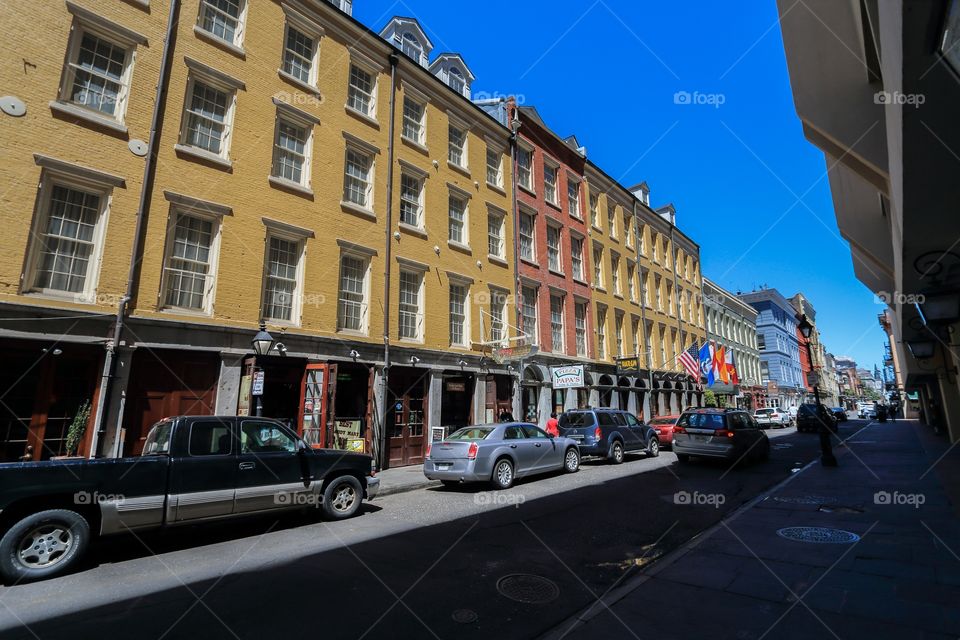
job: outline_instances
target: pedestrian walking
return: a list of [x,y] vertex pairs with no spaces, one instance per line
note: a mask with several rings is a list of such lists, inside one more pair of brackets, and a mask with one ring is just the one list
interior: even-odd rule
[[556,412],[552,412],[549,418],[546,423],[546,432],[550,435],[554,437],[559,437],[559,425]]

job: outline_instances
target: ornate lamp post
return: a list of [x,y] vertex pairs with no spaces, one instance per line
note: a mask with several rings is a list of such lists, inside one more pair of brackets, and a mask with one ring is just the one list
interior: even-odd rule
[[[823,420],[826,411],[821,404],[819,392],[819,380],[817,376],[814,381],[813,387],[817,419],[820,423],[819,432],[821,451],[821,465],[829,467],[834,467],[838,465],[837,461],[832,451],[830,428]],[[799,317],[798,328],[805,339],[805,344],[811,369],[813,373],[813,357],[809,339],[812,333],[813,326],[804,314]]]
[[[258,333],[254,337],[251,343],[254,353],[259,357],[269,354],[274,345],[274,339],[266,330],[265,324],[261,323]],[[256,394],[255,415],[261,418],[263,409],[262,400],[262,393]],[[256,365],[254,375],[256,376]]]

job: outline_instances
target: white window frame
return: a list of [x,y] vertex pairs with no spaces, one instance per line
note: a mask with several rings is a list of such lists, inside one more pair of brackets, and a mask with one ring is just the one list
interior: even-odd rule
[[615,315],[615,341],[617,358],[624,356],[624,338],[623,333],[624,313],[616,310]]
[[[487,227],[488,233],[488,256],[502,260],[506,260],[506,244],[505,223],[506,217],[505,213],[488,205],[488,223]],[[499,249],[496,253],[490,250],[495,240],[498,243]],[[493,233],[494,228],[496,229],[496,233]]]
[[[286,233],[272,229],[268,226],[268,230],[265,243],[264,269],[262,287],[262,304],[264,320],[277,325],[300,326],[302,311],[306,237],[302,235]],[[293,296],[291,307],[291,316],[288,320],[267,315],[268,304],[267,299],[269,293],[268,284],[270,279],[269,270],[269,264],[272,240],[278,240],[295,244],[298,250]]]
[[[539,338],[539,286],[527,283],[521,285],[520,315],[521,321],[521,329],[525,335],[528,343],[536,345],[540,343]],[[528,292],[532,292],[532,304],[528,304]],[[528,320],[532,325],[532,333],[527,331],[527,326]],[[532,315],[527,313],[528,309],[532,309]]]
[[[36,212],[33,223],[28,250],[27,268],[24,281],[28,285],[23,289],[25,293],[89,304],[95,304],[105,240],[107,221],[111,205],[113,185],[85,180],[67,173],[44,169],[41,173],[41,178],[37,193]],[[95,195],[100,199],[97,218],[91,242],[93,246],[88,260],[83,289],[78,292],[72,292],[38,286],[39,267],[43,254],[42,246],[51,212],[53,189],[58,186]]]
[[607,223],[609,227],[609,237],[616,240],[619,236],[618,235],[616,209],[616,205],[608,201],[607,206]]
[[[374,193],[376,166],[376,153],[372,150],[355,143],[348,139],[344,153],[342,205],[347,207],[359,209],[370,214],[374,214]],[[347,170],[350,160],[351,153],[368,159],[367,177],[363,179],[348,175]],[[357,203],[347,198],[348,188],[348,180],[357,180],[365,183],[364,204]]]
[[[553,224],[548,221],[546,231],[546,240],[548,264],[548,270],[561,275],[564,273],[563,267],[562,236],[562,226],[558,224]],[[551,232],[555,233],[556,243],[551,247]],[[556,261],[555,265],[551,264],[554,257]]]
[[[423,230],[425,217],[424,214],[424,199],[426,178],[424,174],[406,167],[403,167],[400,173],[399,220],[400,225]],[[417,196],[415,200],[409,197],[406,193],[406,188],[405,181],[411,181],[416,183],[417,191]],[[415,222],[404,220],[404,206],[415,206]]]
[[[351,50],[350,62],[348,66],[347,85],[347,99],[345,105],[346,110],[372,122],[377,123],[378,94],[380,70],[373,62],[362,57],[358,52]],[[353,84],[354,68],[369,75],[371,79],[371,87],[368,93]],[[351,104],[355,92],[360,92],[367,102],[367,110],[365,111]]]
[[[544,198],[547,203],[559,207],[559,182],[560,168],[558,163],[544,156],[543,169]],[[552,176],[552,182],[547,180],[548,175]]]
[[594,280],[594,288],[602,290],[605,290],[604,281],[603,248],[599,243],[594,243],[593,246]]
[[[583,237],[578,234],[570,232],[570,246],[572,275],[572,279],[582,282],[586,281],[584,258],[583,250],[585,241]],[[576,248],[576,245],[579,245],[579,252]]]
[[[185,314],[193,314],[211,316],[213,312],[216,292],[219,256],[222,234],[222,215],[210,214],[207,210],[182,205],[172,204],[169,212],[166,243],[162,270],[160,304],[163,311]],[[209,250],[208,274],[209,282],[205,288],[203,296],[203,303],[200,308],[172,305],[167,302],[170,284],[169,264],[173,257],[172,253],[174,249],[176,228],[180,215],[199,219],[211,223],[211,240]]]
[[[473,284],[469,281],[457,278],[451,278],[449,282],[448,291],[448,339],[451,347],[462,348],[470,348],[472,344],[471,323],[471,307],[470,303],[471,295],[470,291]],[[454,319],[452,307],[454,287],[462,288],[464,293],[463,298],[463,320],[461,328],[462,337],[462,341],[458,342],[454,340],[453,332],[454,324]]]
[[[237,48],[242,48],[245,32],[245,26],[249,4],[248,0],[237,0],[239,7],[239,14],[237,18],[237,23],[234,33],[233,38],[229,40],[203,27],[204,17],[208,10],[217,13],[223,13],[220,9],[214,6],[207,0],[200,0],[197,22],[197,28],[203,33],[212,38]],[[230,17],[231,20],[235,18]]]
[[[459,189],[456,189],[450,186],[448,198],[448,243],[459,247],[470,248],[470,194]],[[455,220],[453,216],[453,201],[455,200],[463,203],[462,221],[457,221],[461,226],[461,238],[456,240],[453,236],[453,229],[452,224]]]
[[598,359],[605,360],[607,359],[606,329],[607,309],[605,305],[597,304],[597,335]]
[[[230,162],[230,152],[237,95],[237,87],[228,85],[215,78],[197,70],[191,70],[188,77],[183,113],[179,146],[192,153],[214,159]],[[214,152],[189,142],[190,124],[192,117],[208,119],[204,116],[196,114],[191,110],[191,105],[195,88],[198,82],[227,96],[224,118],[222,124],[223,130],[219,152]]]
[[[564,320],[565,308],[565,297],[563,294],[550,292],[550,315],[551,337],[551,349],[553,353],[565,353],[565,324]],[[555,301],[559,301],[559,323],[555,322],[556,316],[554,306]],[[558,327],[560,338],[558,342],[556,339]]]
[[[488,142],[486,152],[486,181],[488,185],[502,190],[504,186],[503,173],[503,149],[495,146]],[[496,165],[490,165],[491,155],[496,159]],[[491,173],[494,173],[495,181],[490,181]]]
[[627,273],[626,271],[628,290],[628,298],[631,303],[637,303],[636,292],[636,284],[635,280],[636,276],[636,263],[628,259],[627,264]]
[[588,309],[589,303],[585,301],[574,300],[575,341],[576,357],[587,358],[589,349],[588,332],[588,322],[587,318],[589,313]]
[[[319,60],[321,45],[321,41],[325,34],[324,28],[283,1],[282,7],[286,17],[281,53],[280,66],[278,70],[281,76],[313,89],[317,89],[319,72]],[[286,70],[288,47],[288,38],[291,27],[312,40],[312,48],[309,60],[309,70],[307,80],[303,80]],[[298,57],[303,58],[297,51],[292,53]]]
[[632,214],[625,210],[623,215],[624,237],[625,246],[632,249],[634,245],[633,235],[634,227]]
[[[361,252],[342,246],[338,262],[337,279],[337,295],[336,328],[337,333],[357,335],[368,335],[369,331],[370,286],[372,257],[370,253]],[[360,327],[356,329],[346,327],[341,311],[341,305],[345,302],[341,299],[343,294],[342,286],[344,263],[345,258],[360,261],[363,265],[362,299],[360,303]]]
[[[448,164],[452,166],[465,171],[469,171],[469,126],[458,119],[451,117],[448,124]],[[462,134],[462,145],[458,148],[455,146],[453,133],[456,131]],[[460,162],[455,161],[452,157],[455,150],[458,150],[460,155]]]
[[[274,101],[277,106],[271,176],[282,183],[300,186],[310,191],[312,184],[312,153],[314,138],[314,125],[319,122],[316,118],[276,99]],[[301,169],[301,180],[298,182],[282,176],[277,171],[278,161],[280,129],[282,123],[303,129],[307,135],[304,147],[303,162]]]
[[578,220],[582,220],[581,201],[581,181],[567,173],[567,208],[568,214]]
[[[518,245],[519,257],[524,260],[535,263],[537,257],[536,236],[536,214],[532,212],[521,209],[518,224]],[[530,219],[530,230],[529,239],[530,251],[528,256],[523,255],[523,243],[526,236],[523,231],[523,220]]]
[[[534,149],[523,143],[517,145],[517,182],[519,186],[534,194],[535,190],[533,178],[535,165],[534,160]],[[523,162],[520,161],[523,156],[529,158],[529,162],[525,167]]]
[[645,225],[642,223],[638,223],[637,234],[638,252],[642,255],[646,255],[645,229]]
[[[426,142],[426,133],[427,103],[405,93],[403,101],[401,135],[403,139],[416,145],[425,146]],[[419,119],[414,118],[408,111],[408,105],[415,109],[420,109]],[[408,135],[408,127],[414,130],[414,135]]]
[[599,214],[599,195],[595,193],[590,193],[589,198],[590,221],[590,225],[595,228],[600,229]]
[[[398,280],[398,312],[397,331],[398,339],[403,341],[420,343],[424,342],[425,306],[424,294],[425,284],[424,271],[420,268],[414,268],[402,266],[399,271]],[[404,313],[411,314],[410,310],[404,311],[402,293],[402,275],[414,275],[417,280],[416,309],[412,314],[415,319],[415,336],[405,336],[401,334],[402,323],[400,319]]]
[[[507,304],[509,293],[491,285],[490,290],[490,331],[489,335],[491,344],[502,346],[508,345],[509,341],[507,315]],[[495,329],[498,329],[500,334],[499,338],[495,337]],[[499,328],[494,326],[499,324]]]
[[611,260],[611,279],[612,293],[617,296],[622,297],[622,286],[619,269],[620,265],[620,255],[613,251],[610,252]]

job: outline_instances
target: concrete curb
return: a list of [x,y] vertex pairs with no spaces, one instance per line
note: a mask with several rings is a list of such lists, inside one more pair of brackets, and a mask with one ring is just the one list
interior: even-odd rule
[[399,494],[432,487],[437,487],[441,486],[441,482],[437,480],[429,480],[425,479],[421,482],[394,486],[382,486],[375,499],[387,496]]
[[656,561],[639,575],[628,579],[621,585],[611,590],[595,602],[589,605],[576,614],[566,619],[538,637],[537,640],[559,640],[585,624],[685,556],[718,531],[750,509],[784,487],[820,461],[816,458],[791,475],[739,507],[732,513]]

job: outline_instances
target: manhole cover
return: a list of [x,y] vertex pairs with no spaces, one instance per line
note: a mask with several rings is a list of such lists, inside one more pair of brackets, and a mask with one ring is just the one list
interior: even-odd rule
[[812,505],[816,505],[831,504],[835,502],[835,498],[827,496],[805,495],[803,496],[776,496],[772,499],[779,502],[791,504]]
[[463,624],[469,624],[478,621],[478,615],[475,611],[467,609],[457,609],[452,614],[452,618],[455,622]]
[[513,574],[500,578],[497,583],[497,589],[501,594],[510,599],[519,602],[531,604],[541,604],[550,602],[558,598],[560,591],[556,583],[544,577],[530,574]]
[[836,529],[819,527],[787,527],[777,531],[778,535],[784,538],[796,541],[812,543],[831,544],[848,544],[856,542],[860,539],[859,535],[848,531]]

